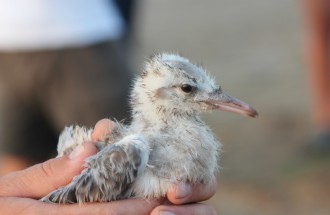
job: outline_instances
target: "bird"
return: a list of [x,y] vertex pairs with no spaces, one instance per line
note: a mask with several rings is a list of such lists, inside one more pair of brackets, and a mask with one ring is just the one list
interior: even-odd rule
[[[85,160],[85,169],[68,184],[53,191],[41,199],[45,202],[65,204],[93,202],[107,202],[130,198],[137,198],[154,199],[164,197],[174,184],[187,183],[195,184],[200,183],[207,184],[219,171],[219,154],[222,146],[206,123],[202,121],[200,114],[205,111],[220,110],[227,111],[250,117],[257,117],[257,111],[246,103],[227,94],[202,67],[192,63],[186,58],[177,54],[167,53],[158,53],[150,57],[146,62],[142,71],[134,80],[129,98],[131,109],[131,122],[128,126],[114,120],[114,129],[96,144],[98,152]],[[92,129],[76,125],[65,127],[59,138],[58,149],[58,156],[65,156],[85,141],[91,140]]]

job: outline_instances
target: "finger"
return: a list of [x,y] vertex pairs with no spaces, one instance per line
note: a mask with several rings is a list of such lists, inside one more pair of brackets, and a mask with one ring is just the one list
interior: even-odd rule
[[9,174],[0,178],[0,196],[14,196],[19,197],[40,198],[61,186],[63,186],[69,183],[75,175],[79,174],[83,169],[83,164],[85,159],[90,156],[96,153],[96,149],[94,143],[84,143],[75,149],[69,156],[65,156],[49,160],[43,163],[35,165],[27,169]]
[[114,124],[111,120],[107,119],[103,119],[99,121],[96,124],[92,133],[92,140],[95,141],[102,141],[105,137],[108,134],[112,132],[114,125]]
[[161,205],[157,207],[152,211],[151,215],[202,215],[217,215],[217,213],[214,208],[205,204],[197,203],[196,204],[192,204],[180,205],[181,206],[175,205]]
[[66,207],[61,208],[63,214],[72,214],[70,213],[79,214],[83,213],[86,214],[107,214],[111,215],[115,214],[120,215],[132,214],[137,215],[143,215],[150,214],[155,207],[159,205],[159,203],[155,201],[149,201],[141,199],[129,199],[125,200],[121,200],[105,203],[91,203],[83,205],[73,204],[75,205],[65,205]]
[[159,203],[152,201],[148,201],[140,199],[134,199],[122,200],[106,203],[87,203],[82,205],[76,204],[69,204],[65,205],[61,204],[50,204],[35,200],[31,199],[24,198],[10,197],[0,197],[0,207],[6,209],[1,211],[1,214],[22,214],[26,215],[43,214],[96,214],[100,215],[115,214],[130,214],[141,215],[150,214],[155,207],[159,205]]
[[205,184],[197,183],[199,184],[187,184],[189,183],[183,184],[185,183],[175,185],[167,194],[167,198],[171,203],[176,204],[183,204],[188,203],[199,202],[204,201],[210,198],[215,194],[217,185],[215,177],[213,177],[213,178],[209,183]]

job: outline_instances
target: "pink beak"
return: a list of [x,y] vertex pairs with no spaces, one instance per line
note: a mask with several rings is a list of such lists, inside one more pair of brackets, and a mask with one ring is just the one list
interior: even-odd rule
[[242,115],[250,117],[257,117],[258,115],[257,111],[252,107],[246,103],[227,94],[223,92],[219,91],[214,93],[208,94],[207,99],[203,100],[206,104],[208,104],[210,109],[222,110],[224,111],[231,112]]

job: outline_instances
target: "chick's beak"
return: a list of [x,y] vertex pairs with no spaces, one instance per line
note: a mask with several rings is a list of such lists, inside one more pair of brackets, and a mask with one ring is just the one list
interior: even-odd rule
[[213,109],[226,111],[231,112],[242,115],[256,118],[258,115],[257,111],[252,107],[246,103],[229,95],[222,91],[217,91],[212,93],[207,94],[207,95],[203,102],[207,104],[209,109]]

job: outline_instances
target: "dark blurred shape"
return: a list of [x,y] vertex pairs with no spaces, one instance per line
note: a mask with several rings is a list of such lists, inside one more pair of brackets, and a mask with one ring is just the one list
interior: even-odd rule
[[[1,84],[0,107],[0,175],[25,168],[31,165],[45,160],[55,155],[58,135],[65,125],[74,124],[82,124],[92,127],[100,119],[106,117],[114,117],[119,120],[128,117],[128,104],[127,97],[132,76],[129,59],[132,44],[128,41],[132,33],[135,4],[134,0],[117,1],[113,0],[81,1],[47,1],[30,4],[23,4],[18,7],[9,0],[2,5],[0,20],[0,79]],[[17,14],[13,18],[11,11],[18,10]],[[53,31],[59,35],[52,34],[46,31]],[[26,33],[18,33],[24,28]],[[38,38],[38,32],[43,34]],[[25,11],[20,15],[19,10]],[[8,13],[4,10],[9,9]]]
[[137,3],[133,0],[114,0],[117,5],[120,12],[127,26],[127,28],[129,31],[132,27],[133,22],[133,18],[135,14],[135,3]]

